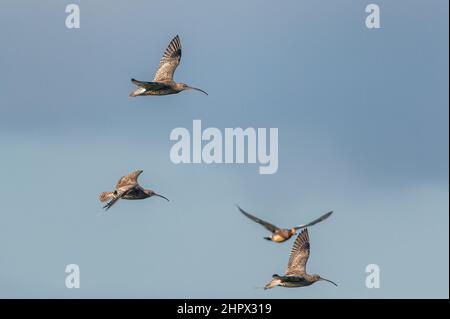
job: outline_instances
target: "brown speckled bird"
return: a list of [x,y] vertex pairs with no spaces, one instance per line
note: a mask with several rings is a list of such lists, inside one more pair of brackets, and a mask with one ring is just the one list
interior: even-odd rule
[[149,197],[156,196],[169,200],[165,197],[156,193],[152,190],[142,188],[138,183],[137,180],[139,176],[144,170],[137,170],[125,176],[121,177],[116,186],[116,189],[112,192],[102,192],[99,197],[101,202],[109,201],[104,207],[106,211],[115,204],[119,199],[134,200],[144,199]]
[[205,91],[188,85],[183,83],[177,83],[173,80],[173,76],[181,58],[181,44],[179,36],[177,35],[172,40],[165,51],[163,56],[160,62],[159,67],[152,82],[147,82],[131,79],[132,82],[139,87],[129,94],[130,97],[153,95],[163,95],[176,94],[182,91],[191,89],[200,91],[207,95]]
[[304,228],[314,225],[324,220],[330,216],[333,212],[331,211],[325,214],[309,223],[290,228],[291,229],[282,229],[272,224],[258,218],[248,213],[238,206],[237,206],[241,213],[250,219],[260,224],[272,233],[272,235],[268,237],[264,237],[264,239],[279,243],[284,242],[289,239],[294,235],[295,235],[298,230]]
[[310,275],[306,273],[306,266],[310,253],[310,247],[308,230],[304,229],[298,236],[294,243],[288,263],[287,271],[284,276],[281,276],[274,274],[271,281],[265,285],[264,289],[269,289],[278,286],[289,288],[309,286],[318,281],[327,281],[337,286],[337,284],[330,280],[323,278],[318,274]]

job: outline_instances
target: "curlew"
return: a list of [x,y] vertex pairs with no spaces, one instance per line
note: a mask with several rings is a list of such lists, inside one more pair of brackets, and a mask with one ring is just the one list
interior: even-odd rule
[[101,202],[109,201],[104,207],[106,211],[111,207],[120,199],[132,200],[136,200],[148,198],[153,196],[157,196],[165,199],[169,201],[166,197],[156,193],[152,190],[142,188],[139,184],[137,180],[139,176],[143,171],[142,170],[138,170],[131,173],[120,178],[113,192],[102,192],[99,197]]
[[173,80],[173,76],[181,58],[181,44],[179,36],[177,34],[172,40],[166,49],[161,60],[157,71],[152,82],[139,81],[131,78],[131,82],[139,87],[129,94],[130,97],[152,95],[163,95],[176,94],[182,91],[191,89],[196,90],[208,95],[206,92],[201,89],[189,86],[183,83],[177,83]]
[[274,274],[271,281],[265,285],[264,289],[270,289],[279,286],[289,288],[309,286],[318,281],[327,281],[337,286],[337,284],[330,280],[321,277],[320,275],[316,274],[311,275],[306,273],[306,266],[310,253],[310,247],[308,230],[304,229],[298,236],[295,241],[289,258],[287,270],[284,276],[281,276]]
[[309,223],[293,227],[289,229],[282,229],[272,224],[258,218],[248,213],[238,206],[237,206],[241,213],[250,219],[260,224],[272,233],[270,237],[264,237],[264,239],[280,243],[285,241],[289,239],[294,235],[295,235],[298,230],[304,228],[314,225],[328,218],[333,212],[331,211],[325,214]]

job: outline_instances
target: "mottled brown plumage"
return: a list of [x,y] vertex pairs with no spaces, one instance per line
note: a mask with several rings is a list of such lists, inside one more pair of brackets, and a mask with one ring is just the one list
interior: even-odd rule
[[192,89],[200,91],[207,95],[207,93],[200,89],[193,87],[191,87],[183,83],[176,83],[173,79],[174,73],[181,60],[181,42],[179,37],[177,34],[171,41],[165,51],[161,60],[157,71],[152,82],[139,81],[131,78],[131,82],[139,87],[128,95],[132,97],[138,96],[155,95],[164,95],[175,94],[185,90]]
[[266,228],[266,229],[272,233],[270,237],[264,237],[264,239],[279,243],[284,242],[289,239],[296,234],[297,230],[311,226],[324,220],[329,217],[332,213],[332,211],[329,212],[316,219],[309,223],[293,227],[289,229],[282,229],[272,224],[258,218],[245,211],[241,207],[237,206],[241,213],[250,219],[260,224]]
[[308,260],[310,253],[310,249],[309,236],[307,228],[301,232],[297,237],[293,245],[289,259],[287,268],[286,275],[295,275],[302,276],[306,274],[306,264]]
[[316,274],[310,275],[306,273],[306,266],[310,253],[310,246],[308,229],[306,228],[298,235],[292,248],[286,272],[284,276],[281,276],[274,274],[271,281],[265,285],[264,289],[269,289],[278,286],[290,288],[308,286],[320,280],[329,282],[337,286],[335,283]]
[[169,44],[164,53],[160,61],[159,67],[154,77],[153,81],[158,82],[168,81],[173,80],[173,76],[176,69],[180,62],[182,53],[181,48],[181,43],[180,39],[178,35],[176,35]]
[[104,207],[106,211],[115,204],[119,199],[134,200],[144,199],[153,196],[157,196],[165,199],[169,201],[167,198],[154,192],[153,190],[145,189],[139,185],[137,180],[139,176],[143,171],[142,170],[138,170],[131,173],[120,178],[116,185],[116,189],[112,192],[102,192],[99,197],[101,202],[109,201]]

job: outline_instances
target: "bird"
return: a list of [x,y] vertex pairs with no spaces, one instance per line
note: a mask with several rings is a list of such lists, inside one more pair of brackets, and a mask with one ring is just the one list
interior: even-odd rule
[[280,243],[284,242],[291,238],[292,236],[296,234],[299,229],[305,228],[311,226],[324,220],[328,218],[333,212],[333,210],[325,214],[309,223],[300,225],[289,229],[282,229],[272,224],[258,218],[250,214],[237,205],[237,207],[240,211],[243,214],[250,219],[260,224],[272,233],[270,237],[264,237],[264,239],[275,242]]
[[289,288],[309,286],[318,281],[326,281],[331,283],[336,286],[338,285],[334,282],[324,278],[317,274],[310,275],[306,273],[306,266],[310,253],[310,244],[309,240],[308,229],[306,228],[297,236],[292,249],[288,263],[287,270],[284,276],[274,274],[271,281],[264,286],[264,290],[269,289],[279,286]]
[[143,170],[132,171],[131,173],[120,178],[113,192],[102,192],[99,197],[99,199],[102,203],[108,201],[106,205],[103,208],[106,210],[110,209],[119,199],[136,200],[148,198],[154,196],[160,197],[168,201],[170,200],[161,195],[156,193],[152,190],[142,188],[138,183],[137,178],[142,174]]
[[133,78],[130,81],[138,87],[128,95],[131,97],[152,95],[156,95],[160,96],[163,95],[176,94],[182,91],[191,89],[196,90],[208,95],[206,92],[198,88],[192,87],[184,83],[177,83],[173,80],[173,76],[181,58],[181,43],[180,38],[177,34],[171,41],[165,51],[160,61],[159,67],[152,82],[139,81]]

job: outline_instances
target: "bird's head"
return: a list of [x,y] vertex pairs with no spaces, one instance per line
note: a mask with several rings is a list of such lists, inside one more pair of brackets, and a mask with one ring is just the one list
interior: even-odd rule
[[159,194],[158,194],[152,190],[146,189],[145,188],[144,193],[148,195],[148,197],[150,197],[155,196],[160,197],[168,201],[169,201],[169,199]]
[[324,278],[317,274],[313,274],[315,275],[312,275],[313,282],[322,281],[326,281],[336,286],[337,286],[337,284],[330,280]]
[[186,90],[192,89],[195,90],[199,91],[207,95],[209,95],[206,92],[198,88],[192,87],[184,83],[178,83],[177,85],[177,89],[181,91]]
[[295,235],[297,231],[298,230],[294,227],[290,229],[290,231],[291,235]]

